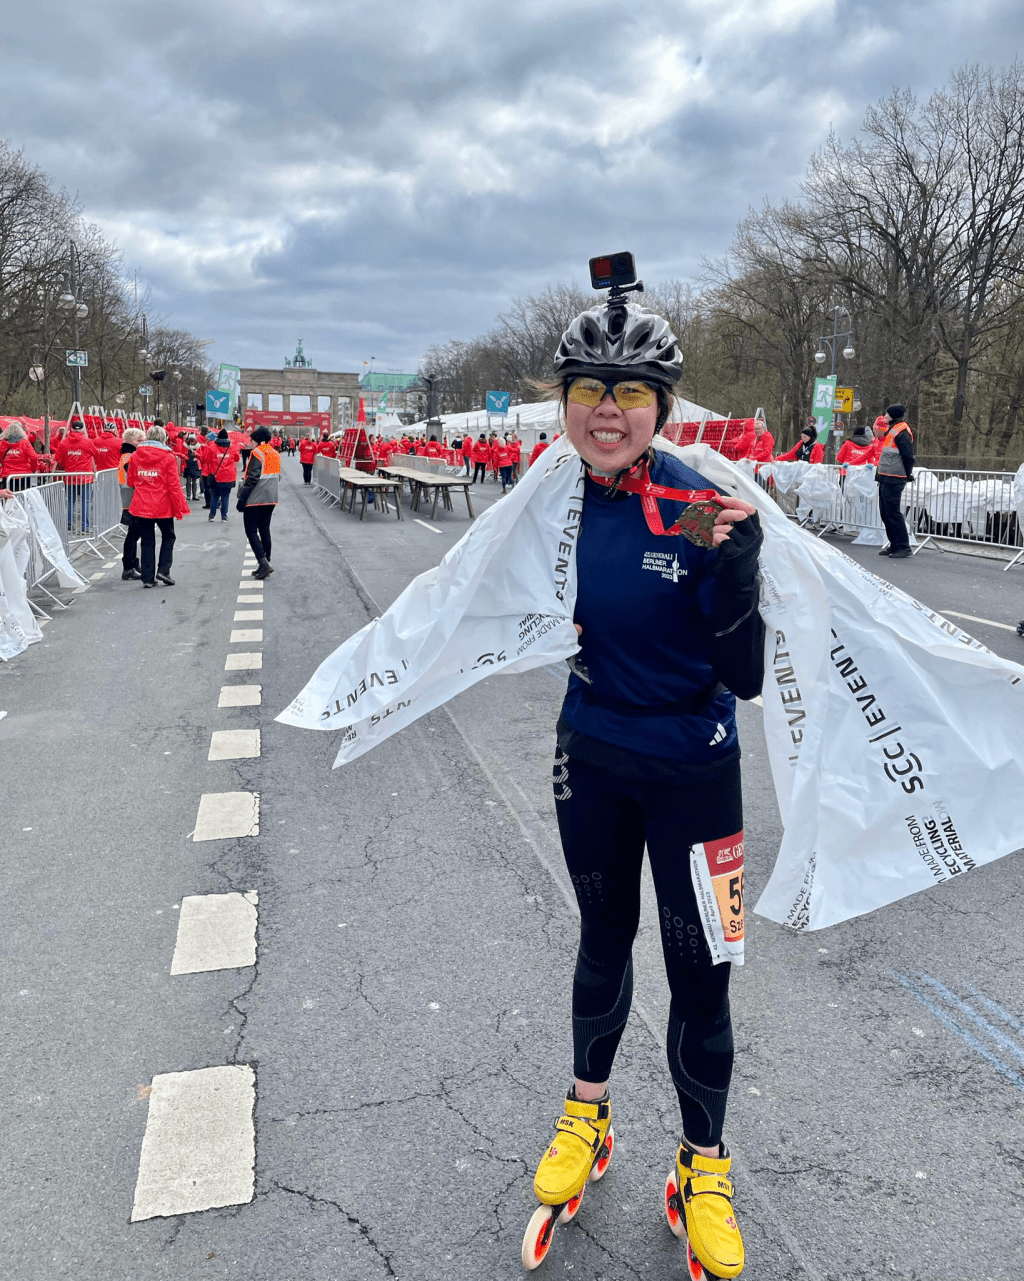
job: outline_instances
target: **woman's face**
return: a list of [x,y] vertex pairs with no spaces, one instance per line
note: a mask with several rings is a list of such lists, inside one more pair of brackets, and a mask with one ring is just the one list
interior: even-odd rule
[[656,397],[652,405],[622,410],[611,394],[607,393],[597,406],[592,407],[569,400],[566,406],[566,433],[573,447],[590,466],[600,472],[614,473],[632,465],[647,449],[654,435],[659,409]]

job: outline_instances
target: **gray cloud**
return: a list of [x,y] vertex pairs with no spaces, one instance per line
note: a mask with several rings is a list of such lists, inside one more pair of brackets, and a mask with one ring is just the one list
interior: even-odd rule
[[361,5],[310,0],[167,0],[159,8],[106,0],[75,8],[46,2],[6,13],[0,68],[4,93],[0,132],[72,192],[151,284],[157,306],[172,323],[217,339],[214,358],[255,364],[280,362],[300,332],[320,367],[358,369],[373,354],[379,367],[411,368],[429,343],[481,333],[511,298],[558,278],[581,280],[592,252],[631,247],[648,279],[692,275],[703,256],[721,254],[748,205],[797,195],[806,162],[831,127],[849,136],[870,103],[902,84],[927,97],[963,61],[1004,63],[1015,55],[1024,27],[1017,0],[979,0],[971,8],[948,1],[672,0],[628,18],[609,0],[532,0],[516,5],[473,2]]

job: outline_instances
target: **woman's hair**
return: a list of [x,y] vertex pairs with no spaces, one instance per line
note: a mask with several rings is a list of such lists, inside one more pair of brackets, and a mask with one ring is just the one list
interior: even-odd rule
[[11,443],[27,438],[27,434],[22,423],[18,421],[12,421],[3,432],[0,438]]
[[[560,416],[559,427],[564,430],[569,387],[580,374],[571,374],[562,379],[548,380],[529,379],[534,389],[541,393],[541,400],[558,401],[560,405]],[[657,396],[658,414],[655,431],[660,431],[668,420],[673,407],[675,389],[646,379],[638,378],[634,380],[644,382],[653,387]],[[624,368],[622,381],[634,381]]]
[[148,430],[146,434],[146,439],[162,443],[166,443],[167,439],[167,433],[163,426],[154,423]]
[[141,443],[145,438],[145,434],[141,429],[134,427],[129,427],[124,430],[122,439],[126,442],[136,444]]

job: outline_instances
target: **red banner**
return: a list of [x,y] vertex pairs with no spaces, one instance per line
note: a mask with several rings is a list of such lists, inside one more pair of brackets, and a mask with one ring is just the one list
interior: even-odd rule
[[259,411],[252,409],[247,409],[244,414],[244,424],[247,430],[260,426],[289,428],[293,432],[306,428],[310,429],[318,436],[325,430],[329,431],[331,427],[331,416],[329,412],[325,413],[313,412],[298,413],[279,411]]

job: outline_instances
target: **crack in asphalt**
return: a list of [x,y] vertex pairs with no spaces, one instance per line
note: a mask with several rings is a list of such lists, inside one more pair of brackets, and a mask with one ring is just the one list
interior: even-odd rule
[[348,1211],[340,1203],[272,1180],[270,1187],[284,1193],[300,1197],[315,1205],[323,1205],[332,1207],[340,1213],[352,1227],[356,1228],[366,1242],[378,1257],[383,1265],[388,1276],[397,1278],[398,1274],[394,1270],[391,1261],[391,1256],[384,1251],[374,1237],[370,1227]]

